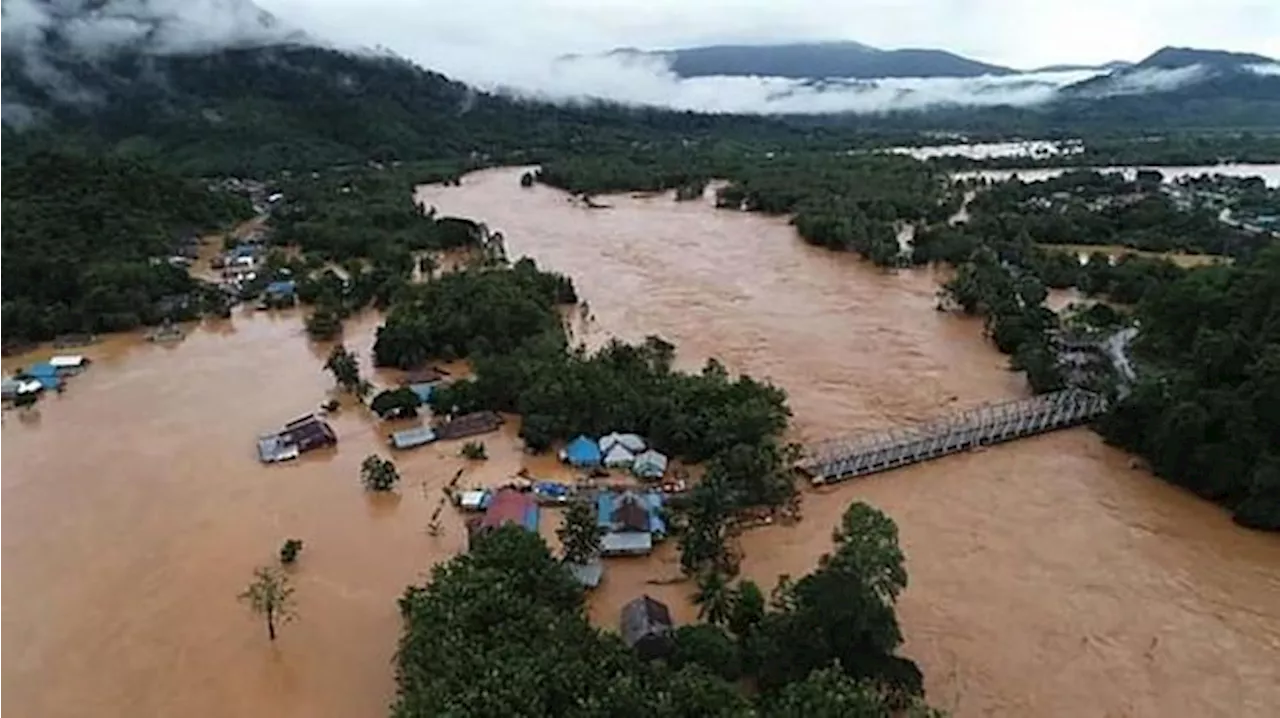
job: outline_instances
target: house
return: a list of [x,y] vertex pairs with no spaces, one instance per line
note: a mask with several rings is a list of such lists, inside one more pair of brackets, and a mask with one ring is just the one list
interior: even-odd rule
[[494,411],[480,411],[458,417],[436,428],[437,438],[441,440],[451,440],[489,432],[497,430],[504,422],[503,418]]
[[620,630],[624,642],[642,658],[648,660],[664,657],[669,654],[673,647],[674,622],[667,606],[646,594],[624,605],[621,613]]
[[6,378],[0,384],[0,398],[7,400],[15,399],[20,395],[34,393],[44,390],[45,386],[40,381],[33,379]]
[[564,564],[573,576],[584,588],[591,589],[598,587],[603,577],[604,569],[603,563],[598,557],[584,564],[569,562]]
[[504,487],[491,495],[482,517],[468,522],[468,541],[473,541],[476,537],[509,523],[518,525],[528,531],[536,533],[538,529],[538,506],[533,496],[529,493]]
[[81,355],[58,355],[50,358],[48,363],[54,367],[60,374],[74,374],[86,368],[91,362],[88,358]]
[[642,478],[655,480],[660,479],[665,475],[668,464],[667,456],[655,450],[650,449],[635,456],[632,466],[632,470],[635,475]]
[[429,427],[416,427],[416,428],[399,431],[392,433],[389,438],[389,443],[394,449],[403,450],[425,445],[434,442],[436,438],[435,431]]
[[483,511],[488,505],[492,497],[491,491],[483,490],[468,490],[455,494],[455,502],[460,509],[467,511]]
[[588,437],[580,435],[568,443],[562,454],[562,459],[573,466],[581,468],[600,466],[602,457],[600,449],[596,442]]
[[620,433],[614,432],[600,438],[598,444],[601,452],[607,454],[616,446],[621,446],[631,453],[634,454],[644,451],[646,447],[644,439],[638,435],[633,433]]
[[277,280],[267,284],[264,291],[266,298],[279,302],[286,302],[296,299],[296,282],[292,280]]
[[609,468],[622,468],[631,466],[634,461],[635,455],[623,445],[619,443],[614,443],[611,448],[604,453],[603,460],[603,464]]
[[259,458],[265,463],[279,462],[296,458],[302,453],[315,449],[336,444],[337,438],[330,425],[317,415],[311,414],[289,422],[280,432],[260,436],[258,442]]
[[406,374],[403,381],[404,385],[423,384],[433,384],[441,381],[448,377],[448,372],[436,367],[427,367],[427,368],[411,371]]
[[597,524],[603,533],[601,540],[601,553],[606,556],[645,555],[652,551],[655,539],[665,538],[666,526],[658,510],[661,505],[661,495],[655,492],[638,493],[631,491],[617,493],[602,490],[597,496]]
[[435,383],[413,383],[405,386],[415,393],[423,404],[429,403],[434,393]]
[[40,362],[30,366],[19,372],[16,378],[27,381],[27,386],[34,382],[39,383],[43,390],[57,390],[62,384],[62,379],[59,375],[58,369],[49,362]]

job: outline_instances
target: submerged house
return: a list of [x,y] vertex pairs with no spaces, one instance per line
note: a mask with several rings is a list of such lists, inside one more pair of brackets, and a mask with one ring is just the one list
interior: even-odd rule
[[27,367],[17,374],[17,378],[29,382],[38,382],[42,389],[56,390],[63,384],[58,368],[49,362],[40,362]]
[[573,576],[575,580],[585,588],[590,589],[597,588],[602,580],[604,571],[603,562],[597,557],[584,564],[569,562],[564,564]]
[[489,498],[483,516],[468,523],[468,541],[473,541],[476,537],[509,523],[515,524],[535,534],[538,530],[539,510],[537,502],[530,493],[504,488],[492,494]]
[[574,467],[583,468],[595,467],[600,465],[602,458],[600,449],[596,442],[588,437],[580,435],[568,443],[562,454],[562,459]]
[[673,647],[674,622],[667,606],[646,594],[626,604],[621,611],[620,631],[624,642],[642,658],[647,660],[664,657],[670,653]]
[[437,438],[434,430],[429,427],[417,427],[395,432],[390,435],[389,442],[392,448],[402,450],[418,447],[434,442]]
[[263,297],[264,305],[274,307],[291,306],[296,303],[296,282],[292,280],[278,280],[268,283],[264,290]]
[[46,387],[40,381],[33,379],[6,378],[0,384],[0,398],[7,400],[15,399],[21,395],[41,392]]
[[456,439],[489,432],[497,430],[504,422],[500,414],[492,411],[480,411],[464,415],[447,422],[436,429],[437,439],[446,440]]
[[616,492],[602,491],[597,495],[597,524],[603,533],[601,540],[601,553],[606,556],[645,555],[652,551],[655,540],[665,538],[666,526],[659,510],[662,504],[662,495],[654,492],[639,493],[632,491]]
[[330,425],[317,415],[312,414],[290,421],[281,432],[259,436],[258,447],[260,460],[265,463],[271,463],[295,459],[302,453],[322,447],[336,445],[337,437]]

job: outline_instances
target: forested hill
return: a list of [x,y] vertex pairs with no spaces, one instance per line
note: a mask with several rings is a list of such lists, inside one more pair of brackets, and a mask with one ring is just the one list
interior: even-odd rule
[[190,234],[223,226],[252,214],[248,200],[235,195],[211,192],[199,184],[126,159],[65,154],[36,153],[15,164],[5,155],[2,210],[3,235],[3,323],[5,340],[41,340],[66,332],[123,330],[162,319],[175,307],[162,307],[164,298],[189,293],[194,286],[186,271],[164,262]]
[[63,144],[72,138],[85,144],[98,144],[130,154],[164,159],[165,164],[189,171],[254,175],[283,168],[306,168],[375,160],[453,157],[560,149],[590,150],[595,143],[615,144],[669,136],[799,136],[803,132],[763,118],[706,115],[603,105],[565,107],[488,95],[392,56],[356,55],[316,47],[286,45],[198,54],[154,56],[122,52],[106,62],[87,62],[73,55],[55,60],[62,75],[74,84],[79,101],[69,101],[65,88],[36,83],[20,55],[6,55],[3,67],[6,114],[17,110],[28,124],[20,136],[10,131],[5,137],[40,145],[41,138]]

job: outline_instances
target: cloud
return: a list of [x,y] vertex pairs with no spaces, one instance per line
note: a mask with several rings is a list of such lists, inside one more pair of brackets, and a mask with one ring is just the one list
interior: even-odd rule
[[483,89],[552,101],[604,99],[622,103],[724,113],[770,114],[872,113],[896,110],[915,110],[946,106],[1032,105],[1051,100],[1061,87],[1098,75],[1094,70],[967,78],[893,78],[859,81],[809,81],[770,77],[677,77],[662,59],[651,56],[615,55],[563,59],[506,68],[491,65],[482,72],[471,71],[469,79]]
[[1206,78],[1212,72],[1202,64],[1175,68],[1146,68],[1117,72],[1096,87],[1091,94],[1101,97],[1140,94],[1171,91]]
[[1257,64],[1245,66],[1247,70],[1256,74],[1263,76],[1280,76],[1280,63],[1274,63],[1270,64]]

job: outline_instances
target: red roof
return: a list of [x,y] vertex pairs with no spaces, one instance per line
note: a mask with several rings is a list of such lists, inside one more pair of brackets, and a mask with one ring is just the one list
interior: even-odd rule
[[532,494],[518,491],[513,489],[505,488],[495,493],[480,523],[480,528],[496,528],[507,522],[521,525],[531,530],[536,530],[536,518],[530,526],[530,516],[536,517],[537,506],[536,500]]

